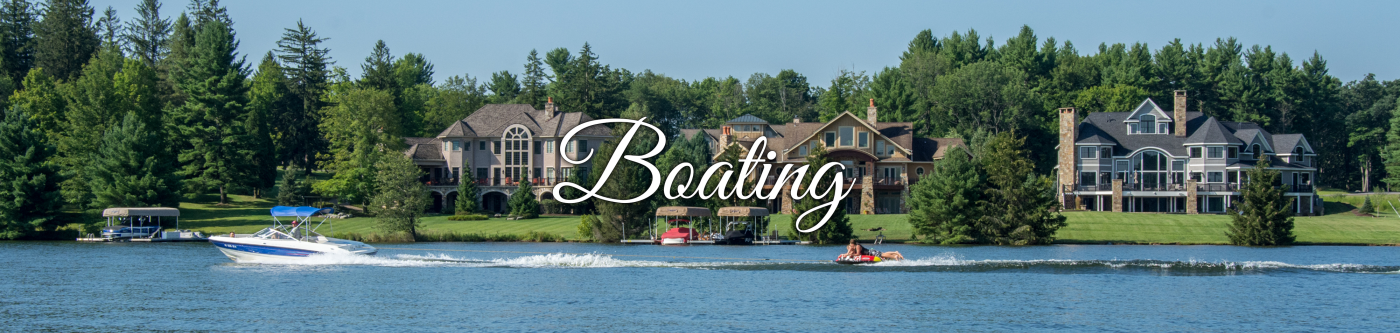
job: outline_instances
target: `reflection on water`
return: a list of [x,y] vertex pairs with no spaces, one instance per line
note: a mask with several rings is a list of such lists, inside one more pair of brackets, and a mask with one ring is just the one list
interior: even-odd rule
[[[685,247],[509,243],[437,243],[383,246],[379,256],[319,255],[300,260],[257,264],[233,263],[208,244],[105,244],[0,242],[0,315],[0,326],[13,330],[443,330],[492,329],[649,331],[684,327],[726,330],[1024,330],[1137,330],[1236,329],[1242,321],[1254,329],[1387,330],[1400,323],[1394,309],[1400,278],[1400,247],[1313,247],[1251,248],[1220,246],[1134,246],[952,247],[881,245],[880,250],[897,250],[912,259],[865,265],[840,265],[828,261],[844,248],[807,246]],[[270,309],[315,309],[292,313]]]

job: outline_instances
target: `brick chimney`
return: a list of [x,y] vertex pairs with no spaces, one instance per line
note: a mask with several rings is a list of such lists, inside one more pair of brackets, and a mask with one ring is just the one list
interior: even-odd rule
[[876,126],[878,117],[877,116],[878,114],[876,106],[875,106],[872,98],[869,103],[867,110],[867,120],[872,126]]
[[1174,135],[1177,137],[1187,137],[1187,121],[1186,116],[1187,98],[1187,94],[1185,90],[1174,90],[1174,110],[1173,119],[1175,130]]
[[[1058,177],[1059,183],[1062,188],[1073,188],[1077,183],[1077,177],[1076,161],[1077,149],[1075,142],[1077,135],[1077,112],[1075,108],[1059,108],[1059,138],[1058,161]],[[1073,207],[1073,203],[1069,201],[1068,196],[1062,196],[1064,207],[1069,208]]]
[[719,138],[719,143],[717,151],[720,149],[723,149],[729,145],[732,140],[732,127],[726,125],[721,128],[722,133]]

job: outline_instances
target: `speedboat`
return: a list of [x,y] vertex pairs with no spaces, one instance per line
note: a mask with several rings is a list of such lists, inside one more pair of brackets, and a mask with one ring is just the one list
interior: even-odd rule
[[[252,262],[293,260],[307,257],[314,254],[343,254],[374,255],[378,249],[361,242],[328,237],[318,233],[317,229],[326,223],[330,209],[320,209],[312,207],[296,207],[278,206],[271,209],[274,225],[252,234],[233,234],[209,237],[209,241],[215,245],[219,250],[235,262]],[[310,218],[319,214],[323,218],[317,226],[311,227]],[[288,217],[292,219],[291,225],[284,225],[278,217]]]
[[676,227],[668,230],[661,235],[661,245],[687,245],[689,242],[697,239],[697,233],[692,228],[684,227]]

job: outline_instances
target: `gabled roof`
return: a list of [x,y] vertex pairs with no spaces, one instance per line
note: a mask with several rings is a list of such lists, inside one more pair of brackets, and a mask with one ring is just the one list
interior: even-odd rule
[[1164,121],[1168,122],[1172,121],[1171,116],[1166,114],[1152,99],[1147,98],[1132,111],[1125,121],[1130,122],[1137,122],[1142,114],[1149,113],[1153,114],[1157,118],[1159,122]]
[[[1293,148],[1297,146],[1305,140],[1302,134],[1274,134],[1272,140],[1280,150],[1275,151],[1280,154],[1290,154],[1293,152]],[[1304,147],[1305,151],[1310,151],[1312,147]]]
[[[451,125],[437,136],[441,138],[452,137],[499,137],[512,125],[522,125],[529,129],[534,137],[559,137],[580,124],[594,120],[580,112],[557,113],[544,110],[538,110],[529,104],[489,104],[483,106],[464,119]],[[584,130],[579,134],[593,136],[609,136],[612,132],[605,126],[594,126]]]
[[962,139],[956,138],[915,138],[914,141],[915,152],[911,161],[932,161],[944,158],[949,149],[960,146],[966,150],[966,145]]
[[726,124],[731,123],[755,123],[768,124],[768,122],[762,119],[757,117],[750,114],[746,114],[737,118],[727,121]]
[[1230,130],[1213,117],[1209,117],[1206,122],[1191,134],[1184,143],[1188,145],[1203,144],[1243,144]]
[[[1087,142],[1094,142],[1108,144],[1113,144],[1120,148],[1114,150],[1116,154],[1126,154],[1143,148],[1154,147],[1165,151],[1174,156],[1184,156],[1188,153],[1183,145],[1183,138],[1177,137],[1173,134],[1151,134],[1129,135],[1124,121],[1131,112],[1095,112],[1087,115],[1084,121],[1079,124],[1076,143]],[[1187,112],[1187,132],[1191,133],[1205,122],[1207,118],[1201,112]],[[1092,138],[1097,135],[1101,138]]]
[[[849,117],[855,120],[869,130],[873,130],[877,132],[886,139],[896,144],[895,147],[907,155],[912,155],[912,151],[908,147],[912,147],[912,123],[880,123],[885,125],[878,128],[851,113],[848,111],[840,114],[828,122],[820,124],[810,129],[810,132],[802,136],[787,136],[791,138],[796,137],[802,138],[794,142],[806,142],[813,139],[820,130],[829,126],[843,117]],[[788,153],[796,147],[789,146],[781,152],[784,154]],[[896,140],[894,136],[907,136],[902,140]],[[891,135],[886,135],[887,131]]]

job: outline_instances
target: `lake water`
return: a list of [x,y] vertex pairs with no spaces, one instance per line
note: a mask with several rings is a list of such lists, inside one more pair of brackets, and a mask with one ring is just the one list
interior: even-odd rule
[[376,244],[383,249],[374,257],[322,257],[295,264],[235,264],[207,243],[159,244],[140,243],[0,242],[0,330],[114,331],[118,330],[307,331],[406,331],[516,330],[525,331],[701,331],[1128,331],[1393,331],[1400,325],[1400,247],[1285,247],[1060,245],[1043,247],[946,247],[903,245],[874,245],[877,250],[902,252],[910,261],[849,266],[823,262],[781,262],[761,259],[828,260],[845,249],[841,247],[792,246],[709,246],[673,247],[554,243],[458,243]]

